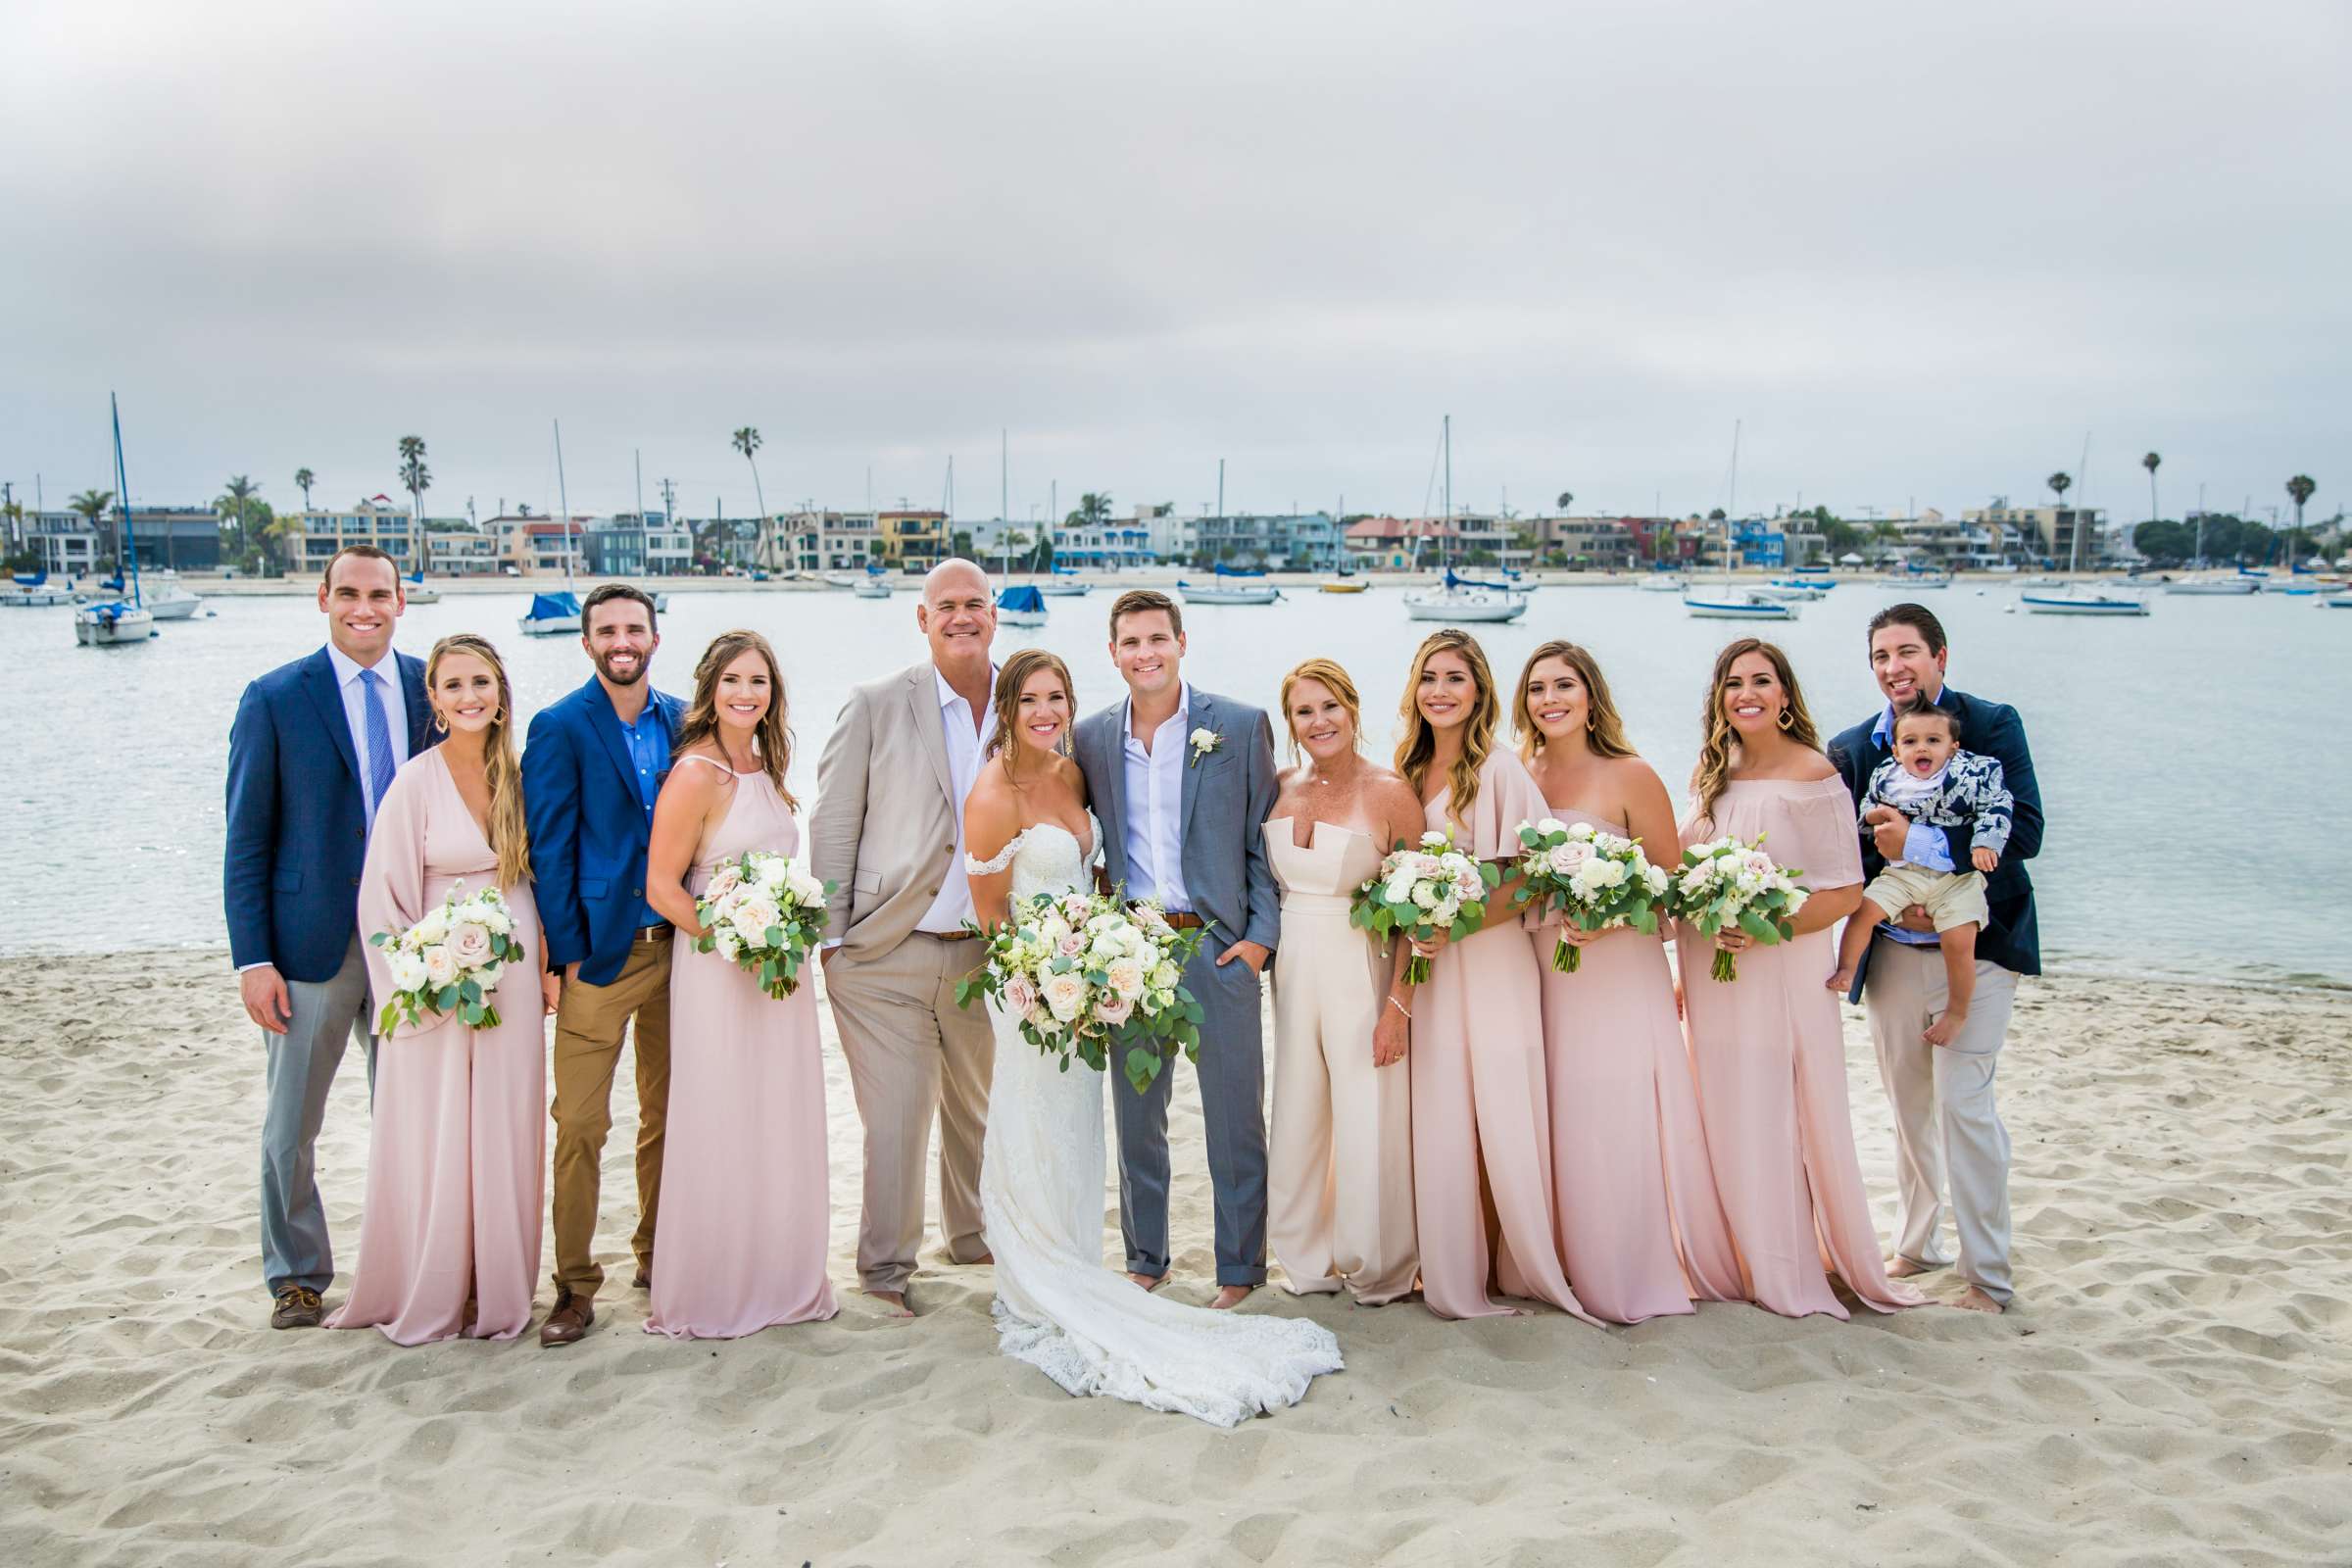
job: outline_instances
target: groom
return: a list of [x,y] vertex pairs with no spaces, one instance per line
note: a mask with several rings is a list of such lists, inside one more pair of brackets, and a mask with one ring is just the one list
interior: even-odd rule
[[[1277,797],[1271,727],[1263,710],[1189,687],[1179,676],[1186,646],[1180,608],[1166,594],[1140,589],[1119,595],[1110,612],[1110,653],[1128,687],[1128,699],[1088,717],[1074,731],[1075,753],[1102,826],[1107,879],[1130,899],[1157,898],[1178,929],[1207,928],[1207,937],[1182,981],[1205,1011],[1199,1073],[1214,1198],[1217,1308],[1232,1308],[1265,1279],[1267,1172],[1259,977],[1278,939],[1279,892],[1265,851],[1261,827]],[[1128,1275],[1147,1291],[1159,1288],[1169,1265],[1167,1208],[1170,1166],[1166,1131],[1172,1065],[1140,1094],[1115,1070],[1109,1075],[1119,1136],[1122,1226]]]
[[[1922,605],[1904,602],[1880,611],[1868,624],[1870,662],[1887,707],[1831,740],[1829,755],[1858,804],[1875,767],[1888,756],[1895,710],[1922,699],[1955,717],[1965,749],[1996,760],[2015,801],[2013,832],[1997,868],[1985,880],[1988,918],[1978,938],[1974,1005],[1949,1047],[1930,1046],[1922,1035],[1947,1004],[1945,975],[1933,923],[1918,906],[1880,927],[1855,975],[1853,998],[1865,1001],[1885,1086],[1894,1113],[1897,1150],[1899,1240],[1887,1273],[1902,1279],[1945,1264],[1938,1239],[1946,1178],[1958,1244],[1958,1271],[1969,1287],[1956,1304],[1981,1312],[2001,1313],[2012,1299],[2008,1136],[1994,1104],[1993,1084],[2020,975],[2041,972],[2034,889],[2025,865],[2040,849],[2044,817],[2023,721],[2013,708],[1958,691],[1945,682],[1948,647],[1938,618]],[[1866,878],[1895,858],[1945,871],[1969,865],[1969,831],[1913,824],[1883,807],[1860,826]]]

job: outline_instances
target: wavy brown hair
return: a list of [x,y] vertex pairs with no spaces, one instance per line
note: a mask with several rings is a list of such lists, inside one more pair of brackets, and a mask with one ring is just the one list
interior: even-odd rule
[[1355,745],[1360,751],[1362,735],[1360,695],[1348,671],[1335,661],[1320,656],[1301,662],[1282,678],[1279,701],[1286,720],[1286,729],[1294,756],[1300,750],[1289,710],[1294,690],[1298,681],[1311,679],[1324,685],[1346,710],[1355,733]]
[[1058,676],[1071,710],[1071,723],[1066,724],[1055,751],[1066,756],[1071,742],[1077,700],[1067,664],[1055,654],[1032,646],[1010,655],[1001,666],[992,700],[995,715],[994,731],[986,756],[1004,755],[1006,778],[1017,789],[1021,787],[1017,762],[1024,748],[1015,738],[1019,700],[1023,687],[1039,673],[1049,671]]
[[[443,660],[456,653],[479,659],[491,669],[498,686],[498,708],[484,739],[485,769],[489,788],[489,844],[497,861],[498,886],[508,890],[531,879],[526,825],[518,757],[514,741],[514,713],[511,686],[504,663],[493,645],[475,633],[461,633],[443,637],[433,645],[427,658],[425,677],[429,702]],[[436,727],[447,727],[435,709]]]
[[679,752],[715,735],[720,727],[716,711],[716,686],[721,673],[743,653],[757,652],[766,664],[771,683],[771,704],[754,728],[761,768],[788,808],[797,808],[798,804],[785,782],[791,761],[792,736],[788,723],[788,705],[784,681],[776,656],[766,639],[755,630],[739,629],[719,634],[705,650],[696,666],[694,694],[680,729],[677,746]]
[[1714,663],[1704,709],[1702,749],[1690,784],[1699,814],[1712,824],[1712,810],[1728,783],[1738,750],[1738,737],[1728,718],[1724,697],[1725,685],[1735,662],[1754,653],[1769,661],[1788,697],[1783,733],[1794,742],[1818,752],[1822,746],[1792,667],[1786,654],[1775,644],[1751,637],[1735,640],[1720,652]]
[[1593,755],[1613,760],[1637,756],[1625,735],[1621,715],[1594,657],[1583,647],[1565,640],[1551,640],[1538,647],[1529,657],[1520,675],[1512,707],[1512,726],[1522,760],[1533,760],[1543,750],[1546,739],[1534,720],[1527,688],[1537,664],[1547,659],[1557,659],[1566,663],[1587,691],[1589,711],[1586,745]]
[[1447,627],[1429,634],[1414,654],[1399,708],[1405,729],[1395,754],[1395,768],[1420,793],[1435,753],[1435,730],[1421,714],[1417,703],[1418,685],[1429,660],[1438,653],[1452,652],[1466,662],[1479,693],[1465,723],[1462,750],[1448,770],[1449,815],[1465,824],[1478,792],[1480,771],[1494,748],[1501,709],[1488,660],[1476,639],[1463,629]]

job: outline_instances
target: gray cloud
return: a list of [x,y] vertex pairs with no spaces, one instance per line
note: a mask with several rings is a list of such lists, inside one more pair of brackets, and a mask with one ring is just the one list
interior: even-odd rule
[[769,501],[910,498],[935,503],[953,452],[962,515],[995,511],[998,428],[1010,428],[1013,512],[1093,487],[1128,500],[1207,501],[1223,455],[1232,506],[1422,507],[1439,415],[1456,416],[1456,500],[1693,510],[1721,503],[1732,420],[1745,421],[1740,500],[1888,508],[2031,495],[2093,434],[2088,499],[2140,514],[2139,451],[2164,450],[2168,512],[2197,483],[2267,506],[2290,471],[2320,475],[2322,514],[2348,484],[2339,382],[2352,335],[2343,290],[2352,15],[2334,3],[1985,5],[1935,18],[1870,4],[965,6],[178,4],[14,8],[0,22],[1,209],[0,475],[59,494],[105,479],[105,392],[122,392],[140,496],[199,500],[246,470],[282,506],[306,463],[332,498],[391,489],[398,434],[431,441],[435,510],[554,499],[548,418],[562,416],[574,506],[628,506],[631,448],[697,512],[754,505],[726,431],[757,422]]

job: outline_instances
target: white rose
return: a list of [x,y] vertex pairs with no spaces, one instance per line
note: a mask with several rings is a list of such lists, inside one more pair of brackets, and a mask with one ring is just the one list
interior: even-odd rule
[[444,941],[448,933],[449,921],[445,906],[436,906],[414,926],[411,934],[417,948],[429,947]]
[[1173,962],[1164,960],[1154,966],[1151,973],[1149,982],[1155,991],[1170,992],[1178,984],[1180,977],[1179,969]]
[[735,864],[725,864],[714,873],[705,892],[705,898],[713,902],[722,899],[740,885],[742,879],[740,869]]
[[1424,833],[1418,842],[1425,848],[1444,849],[1450,845],[1450,835],[1443,830],[1431,830]]
[[446,946],[436,943],[425,947],[420,955],[427,981],[435,990],[445,986],[455,979],[458,973],[457,961]]
[[715,952],[728,962],[735,962],[742,950],[743,944],[733,927],[722,925],[712,929]]
[[1808,891],[1798,886],[1790,891],[1784,911],[1786,915],[1792,917],[1803,907],[1809,897]]
[[1459,901],[1447,900],[1439,903],[1430,911],[1433,924],[1442,929],[1450,927],[1459,916]]
[[485,993],[495,990],[503,976],[504,964],[494,961],[475,971],[474,978]]
[[824,900],[823,882],[810,875],[795,872],[786,885],[795,902],[803,906],[813,906],[821,905]]
[[1412,904],[1423,910],[1434,908],[1440,902],[1439,894],[1435,885],[1428,882],[1419,882],[1412,887],[1410,897]]
[[1535,824],[1537,831],[1546,836],[1567,831],[1566,825],[1555,817],[1547,816]]
[[420,990],[426,983],[427,971],[423,959],[413,952],[396,952],[388,958],[388,967],[395,990],[406,992]]
[[1580,821],[1566,829],[1573,840],[1590,841],[1595,837],[1595,831],[1592,824]]
[[1038,932],[1039,938],[1047,951],[1058,953],[1064,940],[1072,934],[1072,927],[1057,915],[1047,918],[1041,925]]
[[1145,986],[1146,978],[1142,964],[1132,956],[1123,956],[1109,963],[1105,972],[1107,985],[1120,998],[1131,1000],[1140,995]]
[[469,920],[454,925],[447,940],[446,946],[456,963],[462,968],[469,970],[482,966],[491,959],[491,934],[482,924]]
[[1063,972],[1047,977],[1042,990],[1042,999],[1054,1018],[1064,1023],[1074,1020],[1084,1008],[1087,987],[1083,978],[1073,972]]
[[1572,840],[1553,849],[1549,857],[1551,869],[1556,873],[1565,876],[1572,876],[1592,859],[1592,848],[1587,843]]

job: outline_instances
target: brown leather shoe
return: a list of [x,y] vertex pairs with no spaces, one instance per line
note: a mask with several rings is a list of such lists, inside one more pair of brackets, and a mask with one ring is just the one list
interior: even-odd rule
[[541,1328],[538,1340],[544,1348],[577,1343],[596,1319],[591,1298],[568,1295],[558,1301]]
[[270,1327],[277,1330],[318,1327],[322,1320],[322,1301],[318,1293],[306,1287],[289,1284],[275,1294],[275,1305],[270,1318]]

